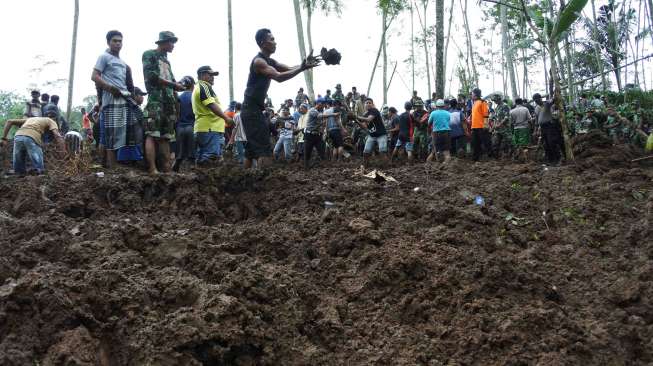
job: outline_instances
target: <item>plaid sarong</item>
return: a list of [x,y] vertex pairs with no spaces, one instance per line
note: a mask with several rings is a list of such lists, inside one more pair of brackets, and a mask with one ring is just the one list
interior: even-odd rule
[[110,104],[106,105],[102,108],[104,128],[104,145],[107,150],[116,150],[125,146],[135,146],[142,142],[142,124],[143,115],[141,110],[133,101],[120,97],[112,97]]

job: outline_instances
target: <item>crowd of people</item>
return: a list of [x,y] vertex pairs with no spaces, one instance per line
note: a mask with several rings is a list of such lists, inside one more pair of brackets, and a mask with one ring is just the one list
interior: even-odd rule
[[[363,168],[373,157],[383,164],[393,160],[449,163],[452,158],[491,159],[516,159],[538,146],[543,146],[547,163],[558,164],[564,158],[563,137],[559,113],[566,113],[571,136],[586,134],[594,129],[602,129],[617,143],[643,144],[651,132],[636,103],[631,115],[625,117],[598,95],[590,97],[583,93],[576,102],[560,111],[550,98],[534,94],[531,101],[521,98],[511,101],[498,94],[483,97],[481,90],[476,87],[470,94],[440,99],[434,94],[424,101],[415,90],[401,112],[391,105],[378,108],[372,98],[358,92],[355,86],[345,94],[341,84],[312,100],[301,87],[294,98],[286,99],[277,110],[268,96],[271,79],[281,83],[321,63],[321,58],[310,55],[298,66],[288,67],[270,57],[276,50],[276,42],[270,30],[261,28],[254,37],[261,51],[253,58],[243,102],[232,101],[225,110],[212,86],[219,73],[208,66],[198,67],[196,77],[186,75],[177,82],[167,57],[179,39],[170,31],[160,32],[156,48],[143,52],[142,61],[146,93],[135,86],[130,66],[120,57],[123,35],[118,31],[109,31],[106,36],[107,50],[98,57],[91,76],[98,92],[98,104],[88,113],[82,109],[82,131],[68,131],[68,124],[57,105],[59,97],[33,91],[31,100],[26,103],[24,118],[6,122],[2,140],[4,145],[13,126],[19,127],[14,140],[13,167],[16,174],[26,174],[29,166],[38,173],[44,172],[43,147],[52,142],[72,155],[95,143],[98,158],[110,169],[117,163],[134,164],[140,161],[150,174],[184,170],[187,165],[212,166],[233,159],[246,168],[261,166],[268,158],[287,163],[299,162],[308,170],[318,160],[338,161],[362,158]],[[148,103],[141,109],[146,94]]]

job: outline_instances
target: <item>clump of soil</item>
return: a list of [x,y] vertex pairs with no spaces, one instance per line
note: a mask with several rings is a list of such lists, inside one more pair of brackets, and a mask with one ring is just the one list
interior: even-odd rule
[[[556,167],[490,161],[479,164],[457,159],[448,166],[418,164],[382,169],[399,183],[377,182],[355,173],[357,164],[326,164],[307,172],[295,166],[279,166],[258,173],[230,167],[155,177],[129,173],[67,177],[58,175],[0,179],[0,365],[148,365],[519,364],[650,364],[653,360],[653,220],[653,171],[623,160],[584,166],[585,160],[616,153],[606,144],[602,153],[580,158],[578,164]],[[477,195],[484,197],[484,206],[473,203]]]

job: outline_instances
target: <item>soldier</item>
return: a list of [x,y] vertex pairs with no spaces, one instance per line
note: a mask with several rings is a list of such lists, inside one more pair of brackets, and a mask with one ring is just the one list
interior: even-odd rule
[[341,84],[337,84],[335,87],[335,91],[332,96],[332,98],[335,102],[335,100],[340,100],[341,103],[344,104],[344,93],[343,95]]
[[510,109],[501,96],[497,94],[495,94],[492,99],[497,105],[494,112],[494,124],[492,130],[492,143],[494,155],[497,159],[501,157],[502,153],[511,153],[512,146],[511,141],[512,131],[512,127],[510,123]]
[[420,99],[416,99],[414,103],[411,102],[414,108],[412,118],[414,127],[413,138],[413,151],[415,156],[419,159],[425,159],[428,154],[429,139],[428,124],[428,119],[429,113],[424,108],[424,104],[420,97]]
[[186,88],[175,80],[170,64],[167,58],[167,53],[172,52],[178,39],[171,31],[163,31],[159,33],[159,39],[155,42],[158,48],[144,52],[142,58],[145,83],[148,95],[148,102],[145,108],[145,131],[146,139],[145,148],[149,174],[157,174],[156,156],[157,148],[161,157],[161,170],[168,173],[171,168],[169,163],[170,157],[170,142],[175,140],[175,125],[177,113],[177,100],[176,91],[182,91]]
[[413,91],[413,96],[412,94],[411,102],[413,106],[416,106],[416,102],[418,101],[422,102],[422,106],[424,106],[424,103],[421,97],[418,96],[418,92],[417,91]]

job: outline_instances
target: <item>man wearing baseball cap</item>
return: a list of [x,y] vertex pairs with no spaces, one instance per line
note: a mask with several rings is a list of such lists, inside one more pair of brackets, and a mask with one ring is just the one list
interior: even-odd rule
[[212,161],[217,161],[222,155],[222,147],[224,143],[225,121],[230,124],[233,124],[232,119],[225,115],[219,100],[212,87],[214,83],[214,78],[220,73],[215,71],[209,66],[202,66],[197,71],[198,82],[193,91],[192,100],[192,107],[195,118],[194,130],[196,143],[198,147],[198,154],[196,158],[198,164],[206,164]]
[[442,153],[444,157],[444,162],[447,163],[450,159],[450,113],[445,108],[446,105],[443,99],[439,99],[434,103],[436,109],[429,115],[429,125],[432,125],[432,144],[433,148],[426,161],[433,161],[437,156],[437,154]]
[[163,31],[159,33],[159,38],[156,42],[157,48],[152,50],[144,51],[142,58],[145,84],[148,95],[148,102],[145,108],[145,117],[144,126],[146,138],[145,147],[149,173],[154,174],[158,173],[156,162],[157,146],[162,163],[159,168],[165,172],[169,172],[171,168],[170,163],[170,142],[175,140],[175,124],[177,116],[177,102],[176,91],[182,91],[186,88],[175,80],[166,54],[172,52],[178,39],[171,31]]

